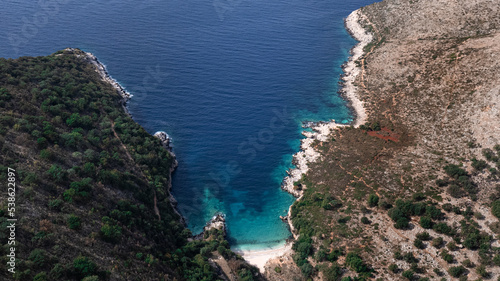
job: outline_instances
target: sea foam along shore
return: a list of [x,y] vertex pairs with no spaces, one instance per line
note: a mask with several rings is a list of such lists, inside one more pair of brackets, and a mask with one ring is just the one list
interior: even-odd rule
[[83,53],[84,59],[89,63],[93,65],[96,71],[100,76],[103,81],[108,83],[119,93],[122,98],[122,102],[121,104],[126,113],[130,116],[131,115],[126,106],[126,104],[132,96],[123,86],[119,84],[119,82],[110,76],[106,68],[106,66],[99,61],[96,56],[89,52],[85,52],[78,49],[72,48],[67,48],[63,50],[65,51],[75,53],[77,57],[83,56],[78,53]]
[[101,76],[102,80],[108,83],[113,86],[122,97],[123,98],[126,103],[132,96],[128,91],[126,91],[124,87],[118,83],[115,79],[110,76],[106,68],[106,66],[99,61],[96,56],[89,52],[85,52],[89,62],[95,66],[96,70],[99,74]]
[[280,247],[276,248],[267,249],[261,250],[249,250],[241,251],[235,250],[235,254],[236,253],[242,256],[248,263],[257,267],[264,274],[264,267],[269,260],[285,255],[291,251],[292,243],[286,241],[286,244]]
[[360,59],[364,53],[363,48],[372,41],[373,36],[366,31],[359,22],[366,18],[359,9],[350,14],[345,21],[345,25],[350,34],[359,42],[351,51],[351,55],[348,61],[344,66],[343,87],[341,91],[350,104],[354,111],[355,118],[351,125],[337,124],[333,119],[329,122],[321,122],[312,128],[313,132],[305,131],[302,133],[305,137],[301,142],[301,150],[294,155],[293,162],[296,168],[288,172],[289,175],[285,178],[282,185],[282,188],[300,199],[302,191],[294,189],[294,182],[300,180],[303,174],[307,173],[308,169],[308,163],[315,162],[321,155],[312,147],[313,141],[326,141],[328,136],[332,130],[339,127],[352,125],[356,127],[366,122],[367,115],[363,103],[359,98],[357,92],[357,87],[354,83],[355,79],[361,72],[361,68],[356,65],[356,61]]
[[[326,141],[332,130],[344,126],[351,126],[358,127],[366,122],[367,116],[363,103],[359,98],[357,92],[357,87],[354,83],[355,79],[362,72],[361,68],[356,65],[356,61],[360,59],[364,54],[364,47],[373,40],[373,36],[364,29],[360,22],[367,20],[366,16],[358,9],[350,14],[345,21],[345,26],[349,33],[359,42],[351,51],[351,55],[348,61],[344,66],[343,86],[342,93],[345,98],[349,101],[350,105],[354,111],[354,120],[350,125],[338,124],[333,120],[329,122],[321,122],[312,128],[313,132],[305,131],[302,134],[306,137],[301,142],[300,151],[295,154],[293,158],[293,162],[296,168],[288,172],[288,176],[283,181],[282,188],[298,198],[299,201],[302,196],[302,191],[294,189],[294,183],[302,178],[302,175],[307,173],[309,169],[308,164],[316,161],[322,156],[312,146],[315,141]],[[285,246],[274,250],[254,251],[243,251],[241,254],[249,263],[255,265],[263,272],[266,264],[273,259],[282,257],[291,254],[291,242],[287,242]],[[290,219],[291,205],[288,212],[288,222],[292,233],[295,239],[298,238]]]

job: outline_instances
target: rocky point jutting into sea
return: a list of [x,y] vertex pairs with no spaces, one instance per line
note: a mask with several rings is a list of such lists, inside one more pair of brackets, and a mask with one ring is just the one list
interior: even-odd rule
[[[500,71],[500,2],[488,0],[434,1],[385,0],[353,12],[344,23],[351,34],[360,41],[344,69],[342,93],[353,110],[354,121],[349,125],[347,110],[335,117],[327,110],[318,115],[299,113],[297,120],[337,119],[329,121],[303,124],[308,128],[293,162],[296,166],[283,182],[283,188],[299,197],[283,219],[289,222],[294,238],[281,249],[272,248],[289,234],[277,218],[284,215],[293,197],[275,188],[283,174],[273,173],[274,186],[262,180],[269,171],[263,162],[276,158],[270,151],[260,151],[247,169],[249,177],[236,179],[216,192],[195,193],[205,178],[201,177],[178,184],[185,197],[203,206],[190,213],[205,232],[196,238],[180,223],[170,191],[171,173],[175,163],[166,132],[157,132],[155,138],[123,112],[125,90],[114,81],[94,56],[71,48],[49,56],[0,59],[0,153],[2,176],[10,168],[16,169],[17,201],[22,219],[16,229],[20,244],[16,256],[17,279],[166,280],[253,280],[262,278],[257,271],[231,252],[229,245],[268,245],[270,250],[240,252],[247,261],[264,269],[268,280],[495,280],[500,278],[500,184]],[[185,36],[192,26],[211,20],[200,8],[194,17],[175,18],[175,24],[186,18],[187,25],[169,25],[176,45],[158,35],[150,44],[171,49],[163,60],[143,44],[139,52],[120,46],[92,50],[112,65],[127,65],[116,72],[127,85],[135,85],[147,70],[134,67],[161,61],[172,66],[170,79],[156,93],[152,86],[142,111],[132,111],[150,132],[176,130],[165,123],[143,122],[170,116],[190,133],[189,140],[202,140],[212,154],[219,144],[222,155],[186,152],[198,164],[193,176],[210,174],[201,167],[225,162],[230,156],[226,139],[242,141],[236,128],[247,129],[231,117],[263,116],[266,110],[256,111],[255,107],[275,106],[281,89],[289,101],[301,100],[281,81],[268,88],[256,78],[262,68],[279,71],[291,57],[295,65],[308,60],[303,56],[280,57],[276,62],[264,57],[273,63],[231,68],[207,52],[202,36]],[[279,9],[268,12],[263,1],[253,11],[250,3],[232,12],[249,15],[253,21],[230,20],[230,14],[221,25],[254,30],[249,25],[267,26],[266,18],[281,23]],[[306,41],[284,43],[306,49],[321,30],[332,30],[318,17],[318,2],[301,3],[314,9],[286,9],[302,16],[293,22],[313,23]],[[237,86],[227,90],[234,98],[245,97],[243,104],[204,103],[215,97],[209,84],[222,81]],[[261,44],[236,45],[230,40],[230,47],[243,52],[225,53],[227,60],[249,58],[248,63],[263,58]],[[273,27],[268,44],[284,41],[294,34]],[[310,91],[308,101],[297,106],[313,110],[324,101]],[[323,59],[321,48],[312,48],[306,53],[331,64],[336,59]],[[193,92],[211,94],[200,105],[193,101],[199,99]],[[154,21],[152,12],[149,29],[166,18],[163,14]],[[168,91],[169,111],[159,101]],[[228,216],[218,215],[205,225],[214,212],[224,209]],[[187,100],[194,113],[181,115]],[[285,148],[287,137],[275,137],[275,142]],[[219,34],[207,32],[206,40],[212,42]],[[246,75],[232,80],[236,68]],[[263,223],[266,211],[276,220]],[[204,108],[211,108],[210,114],[199,118]],[[272,152],[291,153],[270,145]],[[193,133],[203,131],[217,141]],[[243,119],[254,126],[261,119]],[[241,91],[244,80],[252,91]],[[310,64],[311,69],[320,69],[325,64]],[[191,46],[187,57],[176,58]],[[270,87],[275,93],[258,95]],[[214,49],[225,50],[225,40]],[[229,238],[224,239],[227,218]],[[276,44],[279,54],[288,52]],[[91,272],[80,270],[83,263]],[[6,211],[0,218],[7,220]],[[272,36],[281,31],[284,36]]]
[[[0,59],[0,110],[2,122],[0,133],[0,169],[7,172],[11,183],[22,196],[16,203],[16,210],[22,217],[23,224],[16,225],[16,241],[12,245],[12,271],[3,270],[0,274],[1,280],[61,280],[65,279],[116,280],[235,280],[242,276],[251,276],[253,280],[263,280],[257,268],[250,266],[230,250],[226,236],[225,217],[220,214],[214,216],[206,226],[203,235],[196,241],[175,209],[175,201],[170,193],[172,173],[176,166],[176,160],[170,150],[168,134],[159,131],[154,137],[133,120],[126,110],[124,99],[130,97],[118,83],[110,78],[104,66],[92,55],[77,49],[69,48],[46,56]],[[44,268],[29,261],[38,253],[42,257]],[[127,257],[134,260],[133,264],[122,264]],[[0,217],[4,222],[7,218],[6,212],[2,211]],[[87,269],[79,270],[82,262]]]

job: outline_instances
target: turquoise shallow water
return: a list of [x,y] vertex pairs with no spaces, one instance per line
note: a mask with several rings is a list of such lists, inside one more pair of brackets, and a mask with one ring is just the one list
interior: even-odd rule
[[298,151],[302,120],[316,121],[334,119],[340,122],[350,122],[351,115],[343,100],[337,94],[341,66],[355,42],[344,29],[343,20],[350,12],[374,1],[362,0],[343,1],[337,0],[216,1],[173,0],[133,1],[129,0],[81,1],[66,0],[26,1],[2,1],[0,55],[4,57],[17,57],[23,55],[45,55],[66,47],[76,47],[92,52],[107,65],[109,72],[134,95],[128,106],[135,119],[151,133],[160,130],[168,132],[173,138],[179,166],[173,177],[173,192],[179,203],[179,210],[187,218],[189,227],[197,233],[216,211],[226,213],[231,245],[239,249],[258,249],[279,246],[291,234],[279,219],[279,215],[284,215],[294,198],[280,189],[280,184],[291,164],[292,153]]

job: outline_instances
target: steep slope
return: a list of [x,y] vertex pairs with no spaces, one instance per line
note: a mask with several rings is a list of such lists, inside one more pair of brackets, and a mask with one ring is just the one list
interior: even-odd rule
[[[368,114],[368,123],[357,128],[343,127],[335,129],[325,142],[317,142],[313,145],[321,155],[320,160],[309,164],[310,171],[295,185],[304,189],[303,198],[294,204],[291,214],[299,239],[295,242],[293,259],[302,272],[301,278],[309,277],[325,280],[348,278],[388,280],[429,279],[435,280],[491,278],[495,280],[500,276],[500,258],[497,237],[500,232],[499,223],[500,117],[500,61],[499,2],[483,0],[474,1],[386,0],[360,9],[367,18],[360,23],[374,35],[374,41],[365,48],[365,56],[356,62],[362,70],[356,79],[357,92]],[[287,269],[297,270],[289,264],[277,262],[269,265],[268,278],[274,280],[283,280]]]
[[[131,119],[123,108],[124,100],[110,82],[103,79],[93,58],[78,49],[67,49],[45,57],[23,57],[16,59],[0,59],[0,182],[12,182],[16,191],[8,195],[7,188],[0,195],[1,202],[0,219],[2,227],[0,234],[2,241],[0,275],[2,280],[221,280],[250,280],[259,279],[255,268],[249,266],[229,250],[229,246],[221,231],[214,229],[205,233],[204,239],[193,240],[190,231],[184,227],[170,200],[170,176],[176,164],[175,159],[158,138],[153,137]],[[16,218],[15,245],[6,245],[11,232],[7,226]],[[11,246],[15,246],[15,274],[7,270],[13,266],[8,264]],[[228,261],[231,271],[225,270],[227,278],[214,260]],[[15,202],[15,210],[9,210],[8,202]]]

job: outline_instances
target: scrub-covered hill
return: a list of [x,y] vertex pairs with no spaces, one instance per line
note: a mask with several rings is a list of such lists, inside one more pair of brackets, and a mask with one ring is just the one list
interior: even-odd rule
[[[231,251],[221,231],[215,230],[205,233],[205,239],[193,240],[190,231],[184,227],[179,216],[173,207],[169,190],[171,173],[175,168],[176,160],[158,138],[152,136],[132,120],[123,107],[124,101],[116,87],[104,79],[90,55],[76,49],[67,49],[45,57],[23,57],[16,59],[0,59],[0,181],[5,188],[1,194],[0,222],[1,226],[0,237],[2,242],[0,274],[2,280],[220,280],[257,280],[256,269],[247,265]],[[15,248],[15,265],[10,262],[11,247]],[[7,194],[7,182],[12,188]],[[8,271],[14,266],[14,274]],[[15,222],[15,231],[10,227]]]
[[361,25],[375,37],[364,49],[364,55],[355,62],[361,70],[355,81],[356,93],[363,103],[367,113],[367,123],[358,127],[341,127],[333,130],[324,142],[316,141],[311,144],[320,154],[319,160],[309,164],[309,172],[294,185],[304,196],[291,208],[291,219],[299,237],[294,246],[294,267],[284,258],[268,265],[269,279],[279,280],[300,268],[303,277],[327,280],[430,280],[497,280],[500,276],[500,250],[497,238],[500,233],[500,92],[500,34],[499,29],[500,5],[498,1],[479,0],[473,1],[385,0],[361,9]]

